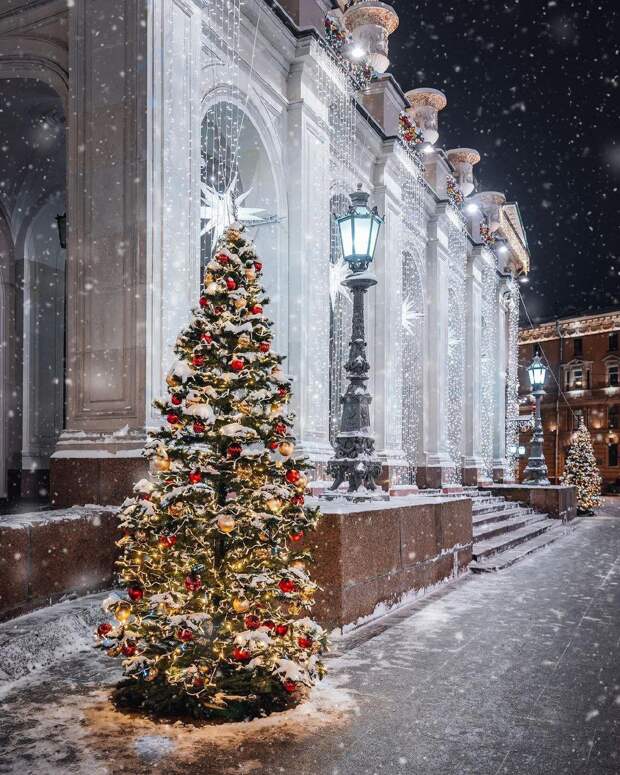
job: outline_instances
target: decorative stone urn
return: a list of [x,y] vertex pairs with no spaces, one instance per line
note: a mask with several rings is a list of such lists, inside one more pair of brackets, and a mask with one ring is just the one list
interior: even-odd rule
[[473,166],[480,161],[480,155],[476,150],[467,148],[450,149],[447,153],[448,158],[455,171],[455,176],[459,187],[464,197],[470,196],[474,189],[474,185]]
[[501,223],[501,207],[506,203],[506,198],[504,194],[499,192],[488,191],[477,193],[471,197],[471,201],[475,202],[485,216],[491,233],[496,232]]
[[350,32],[354,42],[364,49],[369,63],[377,73],[384,73],[389,66],[388,49],[388,36],[395,31],[399,24],[398,16],[392,7],[377,0],[358,0],[351,4],[344,14],[345,27]]
[[423,88],[417,88],[406,92],[405,96],[409,100],[411,108],[406,109],[422,132],[425,142],[432,145],[437,141],[439,135],[438,130],[438,114],[447,104],[446,96],[439,90],[432,88],[425,87]]

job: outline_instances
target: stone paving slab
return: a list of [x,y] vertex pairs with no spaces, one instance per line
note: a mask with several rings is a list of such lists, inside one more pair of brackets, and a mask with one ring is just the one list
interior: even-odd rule
[[595,775],[620,772],[620,681],[618,673],[620,598],[620,502],[607,502],[601,516],[583,519],[578,529],[538,553],[498,574],[472,575],[413,606],[413,610],[397,612],[335,644],[340,655],[330,660],[331,675],[306,706],[253,723],[212,727],[157,722],[114,712],[107,701],[107,691],[117,675],[112,659],[80,653],[17,685],[0,710],[0,773],[88,774],[131,773],[201,774],[400,775]]

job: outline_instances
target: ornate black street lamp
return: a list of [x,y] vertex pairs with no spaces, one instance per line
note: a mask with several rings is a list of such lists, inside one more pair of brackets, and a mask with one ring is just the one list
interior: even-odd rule
[[548,472],[544,456],[543,445],[544,439],[541,415],[541,400],[545,392],[543,388],[546,374],[546,368],[539,355],[535,355],[532,362],[527,370],[536,404],[534,429],[530,448],[530,452],[527,466],[524,471],[524,484],[537,485],[549,485]]
[[[342,483],[348,482],[347,497],[357,500],[378,497],[372,491],[377,490],[376,478],[381,474],[381,462],[375,457],[374,442],[370,427],[370,409],[371,397],[367,390],[369,364],[367,360],[364,324],[364,294],[378,282],[368,268],[372,262],[380,227],[384,220],[378,215],[376,207],[371,210],[368,206],[368,193],[361,191],[361,183],[356,191],[350,195],[351,205],[347,213],[337,218],[344,260],[348,263],[352,271],[342,283],[352,290],[353,301],[352,332],[348,359],[344,367],[350,383],[341,399],[342,409],[340,429],[336,437],[335,456],[328,462],[327,473],[335,478],[333,484],[323,497],[334,498],[341,494],[336,492]],[[363,488],[369,492],[359,491]]]

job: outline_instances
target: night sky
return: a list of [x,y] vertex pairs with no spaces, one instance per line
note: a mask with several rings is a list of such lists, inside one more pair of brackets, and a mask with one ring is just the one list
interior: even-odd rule
[[559,0],[494,1],[470,0],[411,0],[393,3],[400,16],[400,27],[390,38],[391,71],[404,90],[426,85],[444,90],[449,104],[440,115],[440,143],[444,148],[471,147],[478,150],[483,158],[475,170],[480,190],[497,190],[519,203],[532,255],[531,283],[521,289],[533,320],[599,312],[620,305],[620,3],[616,0],[563,2]]

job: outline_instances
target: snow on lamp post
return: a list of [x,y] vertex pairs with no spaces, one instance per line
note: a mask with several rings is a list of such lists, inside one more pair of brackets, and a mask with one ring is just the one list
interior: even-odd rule
[[544,385],[546,373],[546,368],[539,355],[535,355],[532,362],[527,370],[534,397],[536,401],[534,428],[527,467],[524,471],[524,484],[537,485],[549,485],[548,472],[544,456],[543,444],[544,438],[541,414],[541,401],[544,394]]
[[335,454],[328,464],[327,473],[335,479],[330,489],[323,496],[329,498],[339,497],[338,489],[343,483],[348,482],[347,496],[354,500],[372,499],[386,496],[381,492],[376,494],[377,486],[375,480],[381,473],[381,462],[375,457],[374,442],[370,426],[370,404],[372,399],[367,389],[370,368],[366,354],[364,314],[364,296],[367,290],[377,283],[376,276],[369,270],[383,218],[378,215],[377,208],[370,209],[368,205],[369,194],[363,191],[360,184],[357,191],[350,195],[351,205],[348,212],[337,218],[343,256],[351,271],[342,284],[351,290],[353,298],[352,331],[348,359],[344,366],[349,383],[341,399],[342,411],[339,431],[336,436]]

